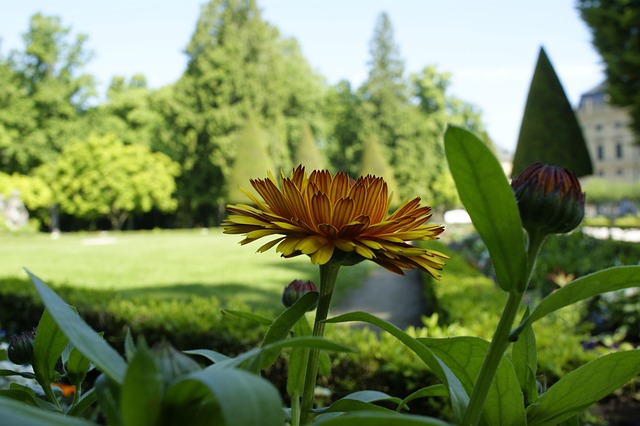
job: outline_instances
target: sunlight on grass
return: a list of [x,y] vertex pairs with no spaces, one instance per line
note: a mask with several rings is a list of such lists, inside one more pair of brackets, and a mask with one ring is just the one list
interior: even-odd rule
[[[238,244],[241,237],[223,234],[217,229],[199,231],[195,230],[109,233],[85,233],[63,234],[56,240],[45,234],[1,234],[0,253],[0,277],[27,277],[22,268],[26,267],[47,283],[116,291],[124,295],[166,298],[181,298],[195,295],[225,298],[238,296],[250,305],[270,305],[279,299],[283,287],[294,279],[312,280],[318,283],[318,268],[310,262],[307,255],[285,260],[274,251],[256,254],[257,246]],[[363,265],[355,268],[345,268],[341,273],[341,293],[351,284],[360,283],[370,269]]]

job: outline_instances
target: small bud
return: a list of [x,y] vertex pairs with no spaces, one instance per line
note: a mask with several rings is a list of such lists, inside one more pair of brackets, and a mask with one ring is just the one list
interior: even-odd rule
[[34,349],[35,329],[34,330],[17,335],[11,337],[7,353],[8,359],[13,363],[18,365],[31,363],[33,356]]
[[537,163],[528,167],[518,176],[512,180],[511,185],[515,195],[523,225],[529,234],[539,234],[544,235],[558,233],[567,233],[579,225],[584,216],[585,195],[575,174],[569,170],[555,166]]
[[[317,292],[317,288],[312,281],[293,280],[290,284],[286,286],[282,295],[282,302],[285,307],[290,307],[299,299],[304,295],[309,292]],[[314,306],[308,310],[312,310],[316,308],[316,306]]]
[[164,340],[153,348],[153,352],[160,370],[165,387],[168,388],[173,382],[190,373],[201,370],[200,366],[193,360],[186,355],[177,350]]

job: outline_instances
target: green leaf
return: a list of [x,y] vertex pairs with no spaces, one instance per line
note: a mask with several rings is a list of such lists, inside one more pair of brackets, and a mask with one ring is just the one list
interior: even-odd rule
[[418,356],[448,388],[454,415],[457,422],[461,421],[469,401],[469,395],[460,381],[446,364],[437,358],[430,349],[398,328],[394,325],[365,312],[352,312],[325,320],[328,323],[335,323],[356,321],[357,322],[365,322],[377,326],[392,335]]
[[27,405],[21,402],[2,397],[0,397],[0,416],[3,425],[38,426],[93,426],[95,424],[83,419],[75,417],[67,416]]
[[471,218],[474,226],[484,242],[490,254],[495,270],[498,283],[503,290],[508,291],[514,288],[523,291],[526,284],[525,280],[526,262],[525,244],[521,221],[513,192],[499,162],[485,144],[471,133],[461,128],[449,126],[445,135],[445,152],[461,201]]
[[202,356],[202,357],[206,358],[212,362],[215,363],[231,359],[233,359],[216,351],[204,349],[197,349],[193,350],[182,351],[186,354]]
[[408,403],[416,399],[430,397],[438,396],[440,397],[444,396],[448,396],[448,392],[446,388],[443,384],[434,385],[422,388],[408,395],[405,399],[401,401],[396,410],[399,411],[405,408],[408,408]]
[[102,413],[104,413],[107,420],[107,424],[111,426],[119,426],[123,424],[120,407],[120,401],[121,385],[108,378],[105,374],[100,374],[96,379],[94,387],[96,393],[98,404]]
[[120,403],[123,425],[140,426],[153,426],[157,424],[161,414],[163,390],[163,379],[156,360],[146,344],[142,343],[138,347],[127,369],[121,391]]
[[[263,339],[261,346],[265,346],[271,343],[282,340],[287,338],[292,328],[309,310],[313,306],[317,303],[318,297],[318,292],[310,292],[305,294],[290,307],[285,310],[272,324]],[[264,353],[260,369],[264,369],[271,365],[277,358],[280,352],[279,350],[273,350]]]
[[[536,400],[538,396],[538,391],[536,379],[537,369],[537,349],[535,335],[530,323],[519,336],[517,341],[512,345],[512,363],[522,391],[525,399],[525,406],[528,406]],[[529,313],[528,307],[525,313],[525,318]]]
[[122,357],[79,317],[75,311],[50,289],[36,276],[27,270],[28,273],[48,312],[67,338],[105,374],[118,383],[122,383],[125,374],[126,364]]
[[396,413],[380,412],[354,412],[330,418],[320,419],[312,424],[315,426],[387,426],[391,425],[396,426],[450,426],[451,424],[434,418]]
[[124,345],[124,351],[125,357],[127,361],[131,361],[136,352],[136,345],[133,339],[130,328],[128,326],[127,329],[125,336]]
[[35,375],[33,373],[27,372],[18,372],[11,370],[4,369],[0,369],[0,377],[7,376],[20,376],[29,379],[35,379]]
[[166,424],[211,424],[229,426],[244,426],[249,425],[280,426],[284,425],[284,413],[281,400],[277,390],[272,384],[258,376],[242,370],[217,368],[213,366],[189,375],[169,388],[165,396],[165,403],[167,408],[166,415],[164,419]]
[[640,286],[640,266],[619,266],[599,271],[579,278],[558,289],[542,300],[532,313],[528,321],[532,323],[547,315],[552,312],[580,301],[607,292]]
[[640,350],[634,350],[607,354],[592,361],[567,374],[540,396],[536,402],[527,408],[527,424],[531,426],[554,425],[570,418],[583,411],[615,390],[621,387],[630,380],[640,374]]
[[318,413],[329,413],[355,411],[393,411],[386,408],[372,404],[375,402],[383,402],[381,401],[392,402],[397,404],[401,403],[401,398],[393,397],[385,393],[377,391],[357,391],[346,396],[334,402],[334,403],[327,407],[317,409],[313,410]]
[[51,316],[47,308],[43,314],[39,322],[34,341],[34,349],[32,365],[37,381],[43,388],[49,387],[54,378],[54,373],[56,364],[69,341],[62,331],[54,321]]
[[223,309],[222,312],[223,314],[227,314],[252,321],[258,324],[263,325],[270,326],[273,322],[273,320],[264,316],[256,314],[251,312]]
[[[303,392],[306,371],[306,367],[308,362],[309,352],[309,348],[293,348],[289,356],[287,375],[287,384],[286,386],[288,395],[292,397],[297,396],[301,396]],[[294,336],[298,337],[305,336],[309,336],[312,334],[312,330],[305,316],[298,320],[298,321],[293,328]]]
[[253,349],[237,356],[217,363],[216,366],[220,366],[226,368],[232,367],[233,368],[242,366],[248,364],[247,370],[258,372],[258,366],[262,364],[262,357],[264,353],[271,353],[275,350],[280,350],[287,347],[296,348],[316,348],[322,350],[341,352],[354,352],[354,350],[348,346],[336,343],[326,339],[312,336],[303,336],[291,338],[273,343],[262,347]]
[[66,373],[71,384],[79,388],[86,376],[86,375],[91,368],[91,361],[81,353],[76,347],[72,347],[67,359],[64,363]]
[[97,400],[97,394],[94,387],[85,392],[79,400],[73,405],[68,409],[67,414],[74,416],[80,416],[87,409],[94,404]]
[[331,363],[331,359],[328,353],[324,351],[322,351],[319,355],[319,366],[318,370],[319,374],[325,377],[330,377],[331,373],[332,364]]
[[[460,381],[467,392],[471,394],[489,348],[489,342],[478,337],[458,337],[437,339],[433,338],[421,338],[417,340],[432,350],[435,356],[445,363]],[[493,426],[504,425],[526,425],[523,396],[514,370],[508,359],[504,357],[500,361],[498,368],[488,392],[482,415],[485,424]]]

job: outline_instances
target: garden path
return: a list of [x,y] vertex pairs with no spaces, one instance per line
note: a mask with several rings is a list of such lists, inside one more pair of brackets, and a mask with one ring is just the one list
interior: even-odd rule
[[331,316],[354,311],[364,311],[372,314],[393,324],[402,329],[410,325],[422,325],[420,318],[426,311],[422,290],[421,273],[417,270],[406,271],[406,276],[394,274],[379,266],[375,271],[370,274],[360,286],[354,288],[342,297],[331,310]]

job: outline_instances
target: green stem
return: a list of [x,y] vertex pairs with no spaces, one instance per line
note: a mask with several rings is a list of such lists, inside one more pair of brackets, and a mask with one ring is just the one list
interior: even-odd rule
[[291,417],[292,419],[291,426],[299,426],[300,424],[300,396],[296,394],[292,396],[291,401],[291,413],[292,411]]
[[[332,294],[341,263],[331,260],[327,263],[320,266],[320,284],[318,305],[315,318],[312,336],[322,337],[324,334],[325,323],[324,322],[327,318]],[[314,393],[318,370],[320,353],[319,349],[311,348],[309,354],[301,405],[302,424],[306,424],[310,423],[313,405]]]
[[523,293],[516,291],[510,291],[509,295],[503,312],[480,371],[478,378],[476,382],[464,417],[462,423],[465,426],[478,424],[487,395],[501,359],[509,344],[509,334],[517,313]]
[[465,426],[478,424],[486,399],[487,395],[501,359],[514,337],[510,335],[523,295],[527,288],[542,244],[547,234],[538,233],[529,235],[525,281],[522,287],[510,291],[502,314],[476,382],[462,423]]

